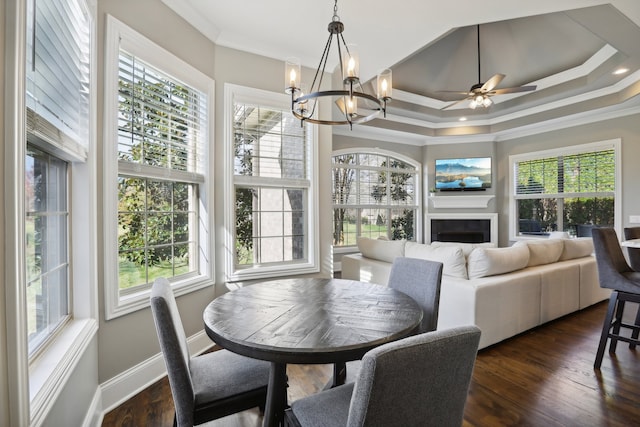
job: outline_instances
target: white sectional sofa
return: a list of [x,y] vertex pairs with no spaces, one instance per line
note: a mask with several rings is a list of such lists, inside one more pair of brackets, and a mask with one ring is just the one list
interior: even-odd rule
[[386,285],[393,260],[398,256],[428,259],[443,262],[443,275],[440,299],[438,329],[470,324],[477,325],[482,331],[480,348],[491,345],[541,324],[609,298],[610,290],[600,288],[591,238],[569,239],[552,239],[520,241],[508,248],[496,248],[489,244],[473,244],[434,242],[430,245],[403,241],[393,241],[358,238],[359,253],[342,256],[342,278]]

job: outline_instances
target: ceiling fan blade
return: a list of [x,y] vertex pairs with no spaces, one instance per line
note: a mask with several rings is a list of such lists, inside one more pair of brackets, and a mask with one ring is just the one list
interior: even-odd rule
[[497,95],[513,93],[532,91],[536,89],[538,87],[535,85],[531,85],[529,86],[524,86],[509,88],[496,89],[492,91],[491,90],[491,95]]
[[505,75],[503,74],[495,74],[495,75],[485,82],[480,89],[483,91],[490,91],[494,88],[504,79]]
[[440,111],[445,110],[451,108],[461,103],[470,101],[469,100],[469,98],[466,98],[459,100],[452,103],[440,109],[442,110]]
[[437,93],[441,93],[456,94],[464,95],[468,96],[472,94],[468,91],[456,91],[444,90],[440,90],[442,91],[437,91]]

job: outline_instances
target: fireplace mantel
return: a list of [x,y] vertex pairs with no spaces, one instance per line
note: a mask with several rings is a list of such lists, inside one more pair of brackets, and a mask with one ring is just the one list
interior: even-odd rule
[[487,208],[490,200],[494,198],[494,195],[462,195],[460,196],[433,196],[429,198],[431,200],[433,208]]

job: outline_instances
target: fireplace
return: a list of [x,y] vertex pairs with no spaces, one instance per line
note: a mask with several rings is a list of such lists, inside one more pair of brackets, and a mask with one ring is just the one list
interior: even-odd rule
[[474,215],[464,214],[435,214],[428,215],[427,228],[430,241],[476,243],[491,242],[497,244],[497,214],[478,214]]

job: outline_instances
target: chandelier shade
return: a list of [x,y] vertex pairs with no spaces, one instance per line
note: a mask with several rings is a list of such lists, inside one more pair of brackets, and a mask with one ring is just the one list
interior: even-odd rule
[[[391,100],[392,92],[392,72],[388,69],[381,71],[377,77],[375,95],[366,93],[360,81],[359,72],[359,56],[355,45],[346,43],[343,34],[344,26],[337,14],[337,0],[334,0],[334,13],[331,21],[328,25],[329,37],[326,43],[312,82],[307,92],[305,83],[301,83],[301,64],[298,58],[288,58],[285,62],[285,92],[291,95],[291,113],[302,122],[327,125],[352,125],[369,121],[378,116],[382,112],[386,117],[386,103]],[[339,67],[341,74],[342,89],[321,90],[326,67],[332,46],[336,48],[339,61]],[[335,109],[331,108],[332,113],[325,117],[320,117],[318,109],[318,101],[323,98],[330,98]]]

